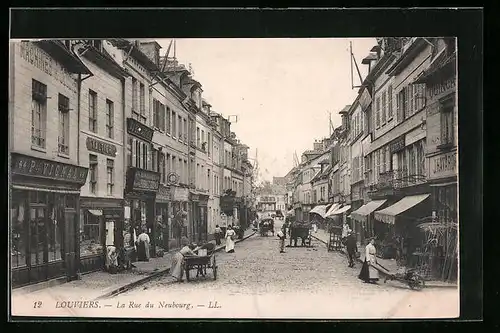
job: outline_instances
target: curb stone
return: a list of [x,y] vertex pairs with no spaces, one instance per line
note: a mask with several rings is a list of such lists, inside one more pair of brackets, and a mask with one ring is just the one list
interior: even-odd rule
[[[443,285],[441,284],[433,284],[433,283],[429,281],[425,281],[425,288],[443,288],[454,289],[458,288],[458,285],[452,284]],[[312,237],[326,245],[328,244],[327,242],[313,235],[312,236]],[[388,275],[387,272],[377,267],[373,267],[376,269],[381,273],[384,275]],[[360,258],[356,258],[359,263],[363,263],[363,262]],[[345,254],[344,250],[341,252]]]
[[[165,268],[167,269],[160,270],[149,274],[145,277],[134,282],[125,285],[109,292],[96,298],[96,300],[99,300],[116,296],[116,295],[121,294],[130,290],[138,286],[146,283],[158,277],[169,273],[171,268]],[[257,232],[253,232],[242,239],[235,240],[235,244],[245,240],[255,235]],[[226,247],[225,245],[221,245],[215,248],[214,252],[218,252]]]

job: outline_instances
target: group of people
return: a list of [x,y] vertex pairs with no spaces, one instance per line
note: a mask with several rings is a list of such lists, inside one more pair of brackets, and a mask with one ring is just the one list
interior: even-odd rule
[[[374,283],[379,280],[379,272],[375,267],[377,263],[376,249],[374,244],[376,239],[373,237],[368,239],[368,243],[365,248],[365,258],[358,278],[362,280],[366,283]],[[343,226],[342,233],[342,241],[347,250],[348,258],[348,267],[355,267],[355,261],[358,257],[359,253],[357,247],[357,241],[355,236],[346,221]]]

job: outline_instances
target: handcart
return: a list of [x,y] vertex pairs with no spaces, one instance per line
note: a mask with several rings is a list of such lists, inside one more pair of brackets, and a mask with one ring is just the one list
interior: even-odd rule
[[215,253],[211,252],[206,255],[202,255],[186,256],[184,258],[184,267],[187,281],[190,281],[190,271],[196,269],[197,273],[195,278],[202,277],[207,277],[207,268],[212,270],[212,275],[214,280],[218,279],[217,278],[217,272],[218,266],[217,268]]

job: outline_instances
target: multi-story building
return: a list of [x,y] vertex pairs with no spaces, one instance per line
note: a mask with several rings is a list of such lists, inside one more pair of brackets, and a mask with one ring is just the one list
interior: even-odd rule
[[14,287],[30,284],[54,278],[65,277],[70,280],[76,278],[80,264],[80,250],[78,233],[80,228],[80,189],[88,180],[88,163],[80,163],[79,142],[78,138],[81,127],[79,122],[80,108],[80,88],[83,80],[93,73],[73,52],[71,43],[57,40],[10,42],[9,93],[9,185],[11,235],[10,240],[12,283]]
[[121,236],[115,237],[122,231],[123,211],[123,202],[125,179],[124,175],[126,166],[125,151],[125,100],[126,84],[129,74],[114,59],[109,53],[120,52],[105,40],[81,40],[72,42],[80,58],[94,74],[81,81],[79,132],[79,147],[78,151],[80,164],[88,166],[89,170],[89,176],[85,185],[81,188],[79,233],[80,247],[80,271],[84,272],[101,269],[104,265],[105,246],[116,246],[120,241]]

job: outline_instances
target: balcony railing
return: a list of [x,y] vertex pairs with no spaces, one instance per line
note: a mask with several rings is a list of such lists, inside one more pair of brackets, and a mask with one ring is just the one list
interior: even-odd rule
[[393,170],[380,173],[378,181],[375,185],[375,189],[384,189],[388,188],[397,189],[415,185],[425,183],[426,181],[426,176],[412,172],[410,173],[408,169],[401,169],[397,170]]

